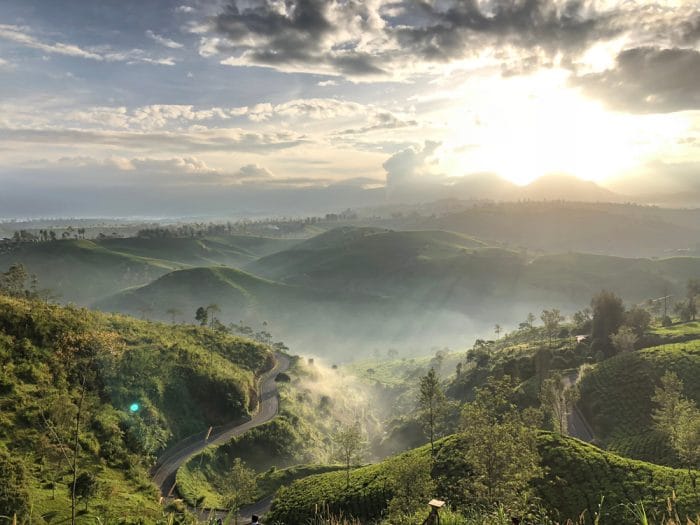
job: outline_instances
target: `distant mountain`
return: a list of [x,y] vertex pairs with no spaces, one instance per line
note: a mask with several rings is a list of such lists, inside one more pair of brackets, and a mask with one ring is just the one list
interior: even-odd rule
[[509,200],[521,190],[518,186],[503,178],[495,174],[487,173],[482,174],[472,174],[459,178],[454,178],[455,181],[451,188],[453,191],[452,195],[463,199],[476,200],[488,199],[489,200]]
[[573,176],[565,175],[547,175],[539,178],[523,188],[519,188],[516,193],[520,198],[539,201],[544,200],[561,200],[579,202],[612,202],[624,200],[622,196],[602,187],[591,181],[586,181]]
[[388,194],[391,202],[425,202],[448,198],[456,198],[466,200],[491,200],[501,202],[525,200],[547,201],[560,200],[576,202],[621,202],[630,200],[591,181],[585,181],[571,175],[545,175],[525,186],[519,186],[493,173],[478,173],[436,181],[424,180],[407,184],[390,187]]

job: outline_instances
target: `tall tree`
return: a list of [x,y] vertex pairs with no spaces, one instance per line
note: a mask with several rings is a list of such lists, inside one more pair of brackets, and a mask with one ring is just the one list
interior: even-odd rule
[[536,438],[538,421],[536,413],[529,409],[520,413],[512,400],[514,387],[512,379],[507,376],[501,379],[492,379],[477,391],[475,400],[465,405],[462,411],[462,436],[465,459],[473,471],[466,482],[464,498],[473,504],[489,506],[501,504],[516,511],[522,509],[532,495],[531,481],[542,474]]
[[343,462],[346,472],[346,489],[349,488],[350,480],[350,470],[351,466],[360,460],[364,444],[362,430],[358,421],[354,424],[342,427],[333,435],[334,451],[334,457]]
[[579,395],[578,388],[574,385],[567,384],[569,381],[556,372],[542,383],[540,391],[540,400],[542,408],[545,414],[550,420],[555,431],[562,435],[568,435],[568,418]]
[[560,324],[565,320],[558,309],[554,309],[550,310],[542,310],[541,319],[544,325],[545,331],[548,338],[548,345],[551,349],[552,344],[552,340],[557,334]]
[[653,400],[656,406],[652,415],[657,430],[667,436],[678,457],[688,469],[688,473],[695,486],[695,476],[692,471],[700,466],[700,409],[696,404],[683,395],[683,384],[676,374],[667,371],[662,377],[660,386],[656,388]]
[[238,523],[238,514],[242,505],[254,499],[257,493],[257,483],[255,471],[247,466],[240,458],[235,458],[234,463],[225,475],[224,482],[224,491],[226,499],[226,504],[235,517],[235,523]]
[[390,463],[387,473],[388,483],[393,495],[387,510],[388,518],[391,523],[401,523],[411,519],[418,510],[424,507],[426,502],[431,498],[435,489],[435,483],[431,477],[432,463],[431,459],[425,456],[405,455],[397,458]]
[[198,307],[195,313],[195,320],[199,322],[201,327],[202,326],[206,326],[208,322],[208,316],[209,318],[208,312],[206,308],[199,306],[201,307]]
[[427,374],[420,379],[418,400],[422,415],[423,425],[428,432],[431,446],[431,452],[434,456],[434,444],[436,429],[443,418],[446,408],[446,402],[445,395],[440,385],[435,369],[431,368]]
[[599,346],[603,353],[609,356],[613,354],[614,350],[611,345],[610,336],[618,331],[624,320],[625,309],[621,298],[612,292],[604,290],[594,296],[591,302],[592,317],[592,335],[593,343]]

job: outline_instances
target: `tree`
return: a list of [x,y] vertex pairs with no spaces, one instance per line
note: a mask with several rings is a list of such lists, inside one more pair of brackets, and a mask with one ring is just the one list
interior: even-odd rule
[[540,399],[541,405],[545,414],[550,420],[555,431],[556,432],[563,435],[568,435],[568,418],[579,395],[578,388],[574,385],[568,386],[564,378],[557,372],[543,382],[540,389]]
[[56,398],[52,403],[48,403],[49,409],[48,415],[42,410],[41,415],[45,425],[52,438],[58,446],[62,456],[65,461],[71,475],[71,481],[69,485],[71,504],[71,524],[75,525],[76,521],[77,485],[80,451],[81,453],[80,439],[84,417],[85,400],[87,380],[87,375],[81,375],[77,399],[74,401],[69,398]]
[[432,462],[430,458],[423,456],[405,455],[397,458],[391,462],[387,471],[388,485],[392,492],[393,496],[389,503],[387,511],[389,521],[393,524],[400,524],[411,518],[420,509],[424,507],[426,502],[431,498],[435,489],[435,483],[431,476]]
[[621,298],[609,291],[604,290],[594,296],[591,302],[592,316],[592,335],[593,343],[599,346],[599,349],[608,356],[613,354],[610,340],[610,336],[618,331],[624,320],[625,309]]
[[651,314],[645,309],[638,306],[634,306],[625,313],[625,319],[624,324],[632,330],[637,337],[642,337],[649,327],[651,322]]
[[210,328],[213,329],[215,324],[218,320],[216,318],[214,314],[216,313],[220,313],[221,309],[217,304],[211,303],[206,308],[207,317],[209,318]]
[[656,429],[666,436],[681,462],[686,466],[694,487],[696,482],[693,470],[700,467],[700,410],[694,402],[683,396],[683,383],[674,372],[666,372],[662,377],[660,386],[656,388],[655,393],[652,399],[656,406],[652,415]]
[[427,374],[420,379],[418,403],[422,413],[422,417],[423,425],[428,432],[431,446],[431,452],[434,456],[434,441],[437,427],[443,418],[446,407],[445,395],[440,385],[435,369],[431,368]]
[[334,456],[345,465],[346,475],[346,489],[349,488],[350,480],[350,467],[360,459],[364,445],[363,437],[359,422],[355,424],[341,427],[333,436],[333,442],[335,447]]
[[254,499],[257,494],[257,484],[255,471],[247,466],[240,458],[236,458],[232,466],[226,474],[224,481],[224,491],[226,499],[226,505],[234,515],[237,523],[238,521],[238,512],[242,505]]
[[590,308],[585,308],[581,310],[576,312],[572,317],[575,329],[579,334],[587,334],[590,332],[592,324],[592,317]]
[[496,336],[496,340],[500,338],[500,334],[502,330],[502,328],[500,324],[495,324],[494,328],[494,332]]
[[625,353],[632,352],[638,339],[634,331],[629,327],[623,326],[614,334],[610,336],[611,343],[618,353]]
[[0,448],[0,492],[0,516],[12,516],[17,514],[21,522],[23,517],[28,516],[29,512],[29,498],[28,487],[25,468],[21,460],[17,458],[13,458],[11,454]]
[[[81,500],[85,503],[85,509],[87,512],[88,506],[88,502],[97,494],[99,486],[97,479],[93,474],[86,472],[82,472],[77,478],[75,482],[75,497]],[[72,485],[69,485],[69,490],[72,490]]]
[[178,309],[173,307],[166,309],[166,314],[170,315],[171,316],[171,320],[173,325],[176,324],[176,317],[182,314],[182,312]]
[[490,506],[499,503],[514,510],[520,510],[532,493],[530,481],[542,475],[536,437],[539,416],[530,409],[519,413],[512,399],[515,385],[509,375],[501,379],[491,379],[481,388],[477,390],[475,400],[465,405],[462,411],[462,436],[465,459],[472,469],[471,475],[467,478],[464,497],[473,504]]
[[558,309],[553,309],[551,310],[544,310],[541,315],[541,319],[544,325],[545,331],[548,338],[548,344],[551,349],[553,337],[557,334],[560,323],[564,321],[564,318]]
[[208,310],[202,306],[198,307],[195,313],[195,320],[199,322],[201,327],[202,326],[206,326],[208,322],[208,316],[209,318]]
[[27,295],[26,288],[26,282],[30,276],[22,264],[13,264],[8,270],[0,275],[0,293],[17,297]]
[[695,320],[697,313],[696,297],[700,292],[700,281],[696,279],[690,279],[687,284],[687,305],[688,311],[691,320]]

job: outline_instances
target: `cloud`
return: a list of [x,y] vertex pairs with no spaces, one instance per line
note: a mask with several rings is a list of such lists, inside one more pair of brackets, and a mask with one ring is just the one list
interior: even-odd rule
[[149,56],[141,49],[121,50],[114,50],[106,46],[99,46],[88,48],[84,48],[76,45],[59,42],[47,43],[32,35],[29,28],[14,25],[0,24],[0,39],[8,40],[24,47],[40,50],[45,53],[107,62],[146,63],[162,65],[174,65],[174,59],[169,57],[163,58],[156,58]]
[[320,81],[316,84],[320,87],[324,87],[337,86],[338,84],[338,82],[334,80],[326,80],[324,81]]
[[416,70],[428,71],[430,64],[439,64],[476,56],[486,46],[503,50],[516,48],[530,60],[535,56],[578,52],[594,39],[616,35],[622,30],[609,23],[610,15],[602,15],[590,9],[587,2],[576,0],[529,0],[525,1],[499,0],[488,2],[449,0],[438,2],[417,2],[413,0],[352,2],[337,0],[291,0],[285,3],[269,1],[244,2],[229,0],[209,25],[210,36],[202,38],[200,52],[209,57],[220,53],[228,56],[221,63],[236,66],[254,65],[271,67],[279,70],[339,75],[356,80],[410,76]]
[[236,174],[237,178],[248,180],[255,179],[268,179],[273,177],[272,172],[265,168],[256,164],[249,164],[241,167]]
[[442,143],[433,141],[425,141],[424,146],[411,146],[396,153],[383,163],[383,167],[386,171],[386,181],[388,187],[419,182],[426,176],[435,175],[433,167],[434,155]]
[[90,144],[105,148],[124,148],[136,150],[180,152],[264,152],[292,148],[307,141],[303,137],[290,132],[256,133],[238,129],[207,129],[188,132],[149,132],[102,131],[78,129],[34,129],[0,128],[0,140],[15,143],[63,145]]
[[[577,70],[587,50],[600,43],[619,42],[620,49],[648,46],[692,46],[700,40],[700,15],[694,2],[682,1],[671,4],[662,1],[630,0],[623,2],[603,2],[592,0],[449,0],[431,1],[399,0],[369,0],[364,2],[341,0],[224,0],[217,15],[196,27],[201,36],[200,55],[222,57],[221,63],[234,66],[264,66],[283,72],[301,72],[345,77],[353,81],[406,80],[418,75],[431,74],[452,63],[473,67],[500,66],[505,75],[528,73],[539,67],[561,67]],[[333,80],[324,80],[318,86],[332,85]]]
[[191,13],[195,11],[196,10],[192,7],[187,5],[180,5],[175,8],[175,12],[180,13]]
[[652,113],[671,112],[692,109],[700,109],[700,51],[680,48],[662,49],[651,47],[640,47],[623,51],[617,57],[615,67],[602,72],[575,77],[571,82],[575,85],[581,87],[586,94],[602,100],[613,109],[636,113]]
[[104,57],[100,54],[92,52],[75,45],[62,43],[58,42],[50,44],[42,42],[28,33],[26,28],[13,25],[0,24],[0,38],[11,41],[26,47],[40,50],[47,53],[97,60],[104,60]]
[[373,122],[368,125],[361,128],[352,128],[341,131],[340,134],[347,135],[361,134],[381,130],[386,130],[417,126],[418,122],[415,120],[404,120],[397,117],[393,114],[389,112],[378,112],[373,117]]
[[159,44],[171,49],[179,49],[183,47],[183,44],[174,41],[163,36],[157,34],[150,30],[147,30],[146,33],[147,36]]

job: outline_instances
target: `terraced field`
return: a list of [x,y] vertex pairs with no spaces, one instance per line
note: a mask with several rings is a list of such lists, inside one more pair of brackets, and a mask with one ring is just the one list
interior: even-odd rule
[[[540,433],[539,448],[547,474],[535,482],[536,491],[543,505],[559,518],[577,517],[583,512],[587,514],[586,524],[597,509],[603,495],[605,498],[602,523],[629,523],[631,518],[625,505],[642,501],[651,513],[665,508],[667,499],[675,490],[681,514],[694,515],[700,511],[700,496],[692,490],[688,474],[684,471],[626,459],[571,438],[559,437],[549,433]],[[373,520],[381,516],[392,495],[386,484],[386,473],[389,469],[389,464],[402,456],[395,456],[380,463],[352,470],[350,485],[347,489],[343,471],[312,476],[297,481],[279,490],[273,502],[268,521],[286,523],[305,523],[313,518],[315,509],[326,507],[333,513],[343,512],[364,520]],[[440,497],[451,499],[459,478],[463,477],[468,470],[453,467],[463,445],[458,436],[454,435],[437,442],[437,459],[433,474],[442,477],[439,483]],[[429,445],[410,451],[405,454],[427,456],[430,452]]]
[[652,397],[661,377],[666,370],[674,371],[684,381],[686,396],[700,403],[700,340],[678,343],[659,346],[616,356],[599,364],[582,379],[580,407],[593,428],[602,445],[625,456],[663,464],[677,465],[677,461],[665,439],[653,430],[651,416],[653,409]]

